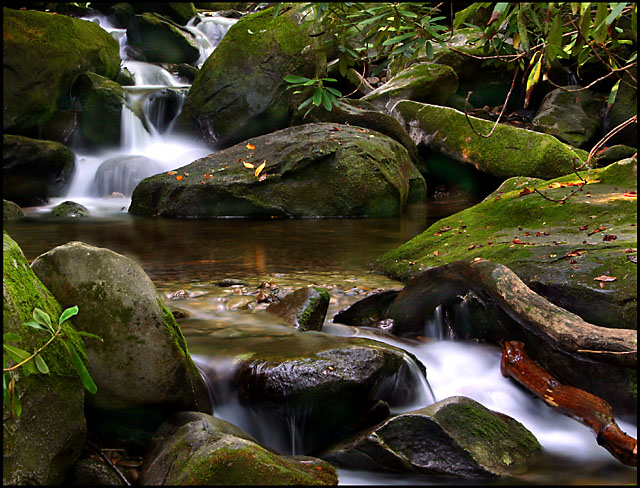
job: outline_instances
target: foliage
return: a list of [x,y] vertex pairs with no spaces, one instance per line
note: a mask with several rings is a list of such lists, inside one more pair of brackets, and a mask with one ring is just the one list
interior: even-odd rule
[[[526,81],[525,107],[529,102],[532,91],[541,79],[548,79],[550,68],[559,62],[580,76],[583,66],[596,61],[606,68],[607,74],[594,82],[614,75],[618,78],[610,92],[609,105],[613,104],[623,72],[636,64],[637,51],[621,48],[634,44],[637,37],[637,4],[628,2],[614,3],[570,3],[566,2],[536,3],[481,2],[472,4],[456,13],[450,26],[440,4],[405,2],[365,3],[347,2],[335,3],[317,2],[296,4],[278,4],[274,12],[276,16],[285,5],[292,5],[301,13],[307,14],[308,20],[322,24],[326,52],[336,51],[340,75],[345,76],[348,67],[361,65],[364,73],[369,69],[369,76],[376,76],[394,60],[402,67],[419,58],[434,59],[434,46],[438,45],[445,49],[457,50],[446,44],[452,30],[464,26],[472,29],[477,35],[470,40],[484,53],[479,57],[487,63],[505,62],[518,64]],[[480,20],[482,9],[491,12],[490,21]],[[325,93],[316,79],[318,93]],[[626,31],[617,24],[629,24]]]
[[[298,111],[311,104],[313,105],[306,111],[304,117],[315,107],[322,105],[327,111],[331,111],[334,105],[337,105],[338,99],[343,95],[339,90],[324,85],[325,82],[336,82],[337,80],[333,78],[318,78],[310,79],[302,76],[290,75],[284,78],[285,81],[292,84],[289,88],[302,87],[308,87],[315,86],[313,94],[299,105]],[[302,90],[296,90],[293,94],[302,93]]]
[[[61,329],[64,322],[78,313],[78,307],[74,306],[64,310],[58,319],[57,330],[54,326],[48,313],[36,307],[33,311],[33,320],[24,322],[20,325],[46,331],[51,336],[46,343],[31,354],[23,349],[10,344],[20,342],[21,338],[17,333],[8,332],[3,334],[3,350],[7,355],[3,354],[3,401],[10,406],[11,415],[19,417],[22,411],[22,407],[17,393],[14,373],[20,366],[27,374],[48,374],[50,370],[41,353],[57,338],[61,341],[70,356],[84,386],[90,393],[96,393],[97,387],[79,355],[71,341],[65,340],[65,332]],[[99,336],[82,331],[77,332],[82,335],[103,341]],[[7,368],[7,356],[17,364]]]

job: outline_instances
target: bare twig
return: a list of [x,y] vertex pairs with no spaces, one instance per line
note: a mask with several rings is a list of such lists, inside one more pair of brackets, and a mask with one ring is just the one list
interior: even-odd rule
[[519,66],[517,66],[514,75],[511,86],[501,110],[497,120],[489,133],[490,134],[485,135],[478,133],[473,126],[468,114],[467,107],[470,97],[473,92],[469,91],[465,101],[464,113],[467,121],[470,127],[475,134],[481,137],[485,138],[489,138],[494,132],[507,106],[515,84],[519,71]]
[[364,81],[364,77],[366,70],[366,63],[367,62],[363,61],[363,71],[361,75],[360,76],[360,82],[356,89],[349,93],[350,94],[343,95],[343,98],[349,97],[358,91],[362,85]]
[[100,448],[91,441],[87,440],[87,445],[99,455],[116,474],[120,479],[126,486],[130,486],[132,484],[128,480],[122,473],[111,461],[104,453]]
[[574,92],[579,92],[584,91],[590,88],[590,87],[614,74],[619,71],[625,71],[633,66],[637,65],[637,61],[635,61],[621,68],[615,69],[603,76],[595,80],[585,87],[581,87],[576,89],[568,89],[565,87],[555,84],[551,79],[547,77],[546,80],[548,82],[553,86],[567,92],[573,93]]

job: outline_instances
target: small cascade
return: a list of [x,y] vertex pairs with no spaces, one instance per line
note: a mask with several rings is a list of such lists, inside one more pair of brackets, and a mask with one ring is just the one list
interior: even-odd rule
[[446,319],[445,313],[440,305],[435,308],[433,314],[429,317],[425,318],[425,320],[423,336],[427,338],[436,340],[453,339],[454,337],[454,333],[448,325]]
[[191,32],[195,37],[200,50],[200,56],[196,64],[200,68],[232,25],[236,23],[237,19],[227,18],[215,15],[204,15],[200,13],[188,22],[185,28]]

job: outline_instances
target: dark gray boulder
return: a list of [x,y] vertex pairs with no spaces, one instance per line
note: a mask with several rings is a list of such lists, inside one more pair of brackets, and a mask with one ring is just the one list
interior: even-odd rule
[[265,311],[273,313],[281,317],[289,324],[302,331],[311,330],[321,330],[327,311],[330,299],[330,294],[325,288],[313,287],[305,287],[297,290],[287,295],[280,301],[269,305]]
[[195,38],[192,33],[167,18],[155,13],[145,13],[133,17],[127,28],[127,37],[129,46],[133,48],[130,54],[137,54],[136,59],[149,62],[184,63],[193,63],[198,60],[200,54]]
[[135,215],[206,218],[225,216],[269,217],[273,216],[300,217],[324,216],[331,217],[379,217],[395,215],[402,211],[411,194],[426,192],[424,179],[413,164],[405,148],[395,141],[373,130],[336,124],[320,123],[288,128],[249,140],[213,154],[170,172],[156,175],[140,182],[133,193],[129,212]]

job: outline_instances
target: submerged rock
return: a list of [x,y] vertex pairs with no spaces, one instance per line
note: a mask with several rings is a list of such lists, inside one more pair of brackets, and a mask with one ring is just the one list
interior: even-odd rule
[[319,331],[322,327],[328,307],[330,299],[329,293],[325,288],[311,287],[306,287],[297,290],[285,296],[283,300],[269,305],[265,311],[273,313],[285,319],[287,323],[302,331],[313,330]]
[[[434,150],[463,163],[472,165],[480,171],[502,178],[508,178],[514,176],[529,176],[549,179],[571,173],[581,163],[579,155],[553,136],[502,124],[498,124],[492,136],[488,138],[478,136],[471,128],[463,113],[452,108],[426,104],[410,101],[401,101],[396,104],[394,113],[405,126],[410,135],[419,146],[423,144]],[[476,131],[482,134],[488,134],[493,127],[494,123],[471,116],[469,118]]]
[[100,433],[114,436],[117,441],[144,443],[144,436],[157,428],[168,414],[185,409],[210,410],[208,393],[200,375],[190,356],[182,333],[171,314],[159,299],[153,283],[140,267],[130,259],[107,249],[94,247],[80,242],[72,242],[57,247],[35,259],[31,267],[65,308],[76,304],[80,310],[74,321],[78,329],[101,336],[103,343],[91,338],[86,340],[90,372],[98,387],[98,392],[87,400],[89,422],[98,425],[109,425]]
[[156,175],[141,181],[134,191],[129,212],[136,215],[207,218],[224,216],[271,217],[276,216],[299,217],[325,216],[330,217],[378,217],[395,215],[401,212],[411,194],[425,188],[424,179],[413,164],[406,150],[399,143],[375,131],[338,124],[317,123],[288,128],[249,140],[195,161],[172,172]]
[[130,197],[138,183],[147,177],[159,173],[162,169],[159,162],[144,156],[133,155],[127,155],[123,156],[115,156],[104,161],[97,169],[94,181],[94,187],[98,195],[104,197],[111,195],[115,192],[119,193],[125,196]]
[[[87,428],[84,413],[85,392],[71,357],[60,340],[55,340],[40,353],[49,369],[49,374],[38,374],[34,368],[32,373],[25,372],[25,366],[18,368],[13,374],[15,381],[15,391],[22,407],[21,416],[10,415],[11,402],[3,401],[3,485],[23,485],[32,484],[49,485],[62,484],[67,470],[80,457],[85,441]],[[20,325],[26,321],[33,320],[32,312],[36,306],[48,314],[56,325],[62,308],[51,293],[34,274],[20,248],[5,231],[3,237],[3,334],[16,333],[20,338],[19,342],[4,338],[3,344],[33,352],[44,344],[49,335],[43,331]],[[70,341],[86,363],[83,341],[68,320],[63,326],[66,341]],[[8,367],[18,364],[4,352]]]
[[68,147],[58,142],[33,139],[22,136],[3,134],[3,197],[23,206],[41,205],[47,202],[49,198],[62,195],[70,181],[75,164],[75,155]]
[[196,412],[181,412],[167,420],[156,432],[147,452],[141,477],[141,484],[148,485],[242,485],[336,485],[338,480],[335,469],[329,463],[312,457],[279,455],[257,443],[252,437],[230,423],[207,414]]
[[513,418],[487,409],[479,403],[469,398],[459,396],[449,398],[423,408],[395,416],[321,455],[324,459],[352,469],[384,470],[453,476],[461,478],[482,478],[513,475],[525,470],[528,462],[534,453],[541,450],[541,446],[531,432]]
[[89,210],[82,205],[75,202],[70,201],[66,201],[56,206],[52,211],[52,214],[56,217],[68,217],[72,218],[81,217],[85,217],[89,216]]

